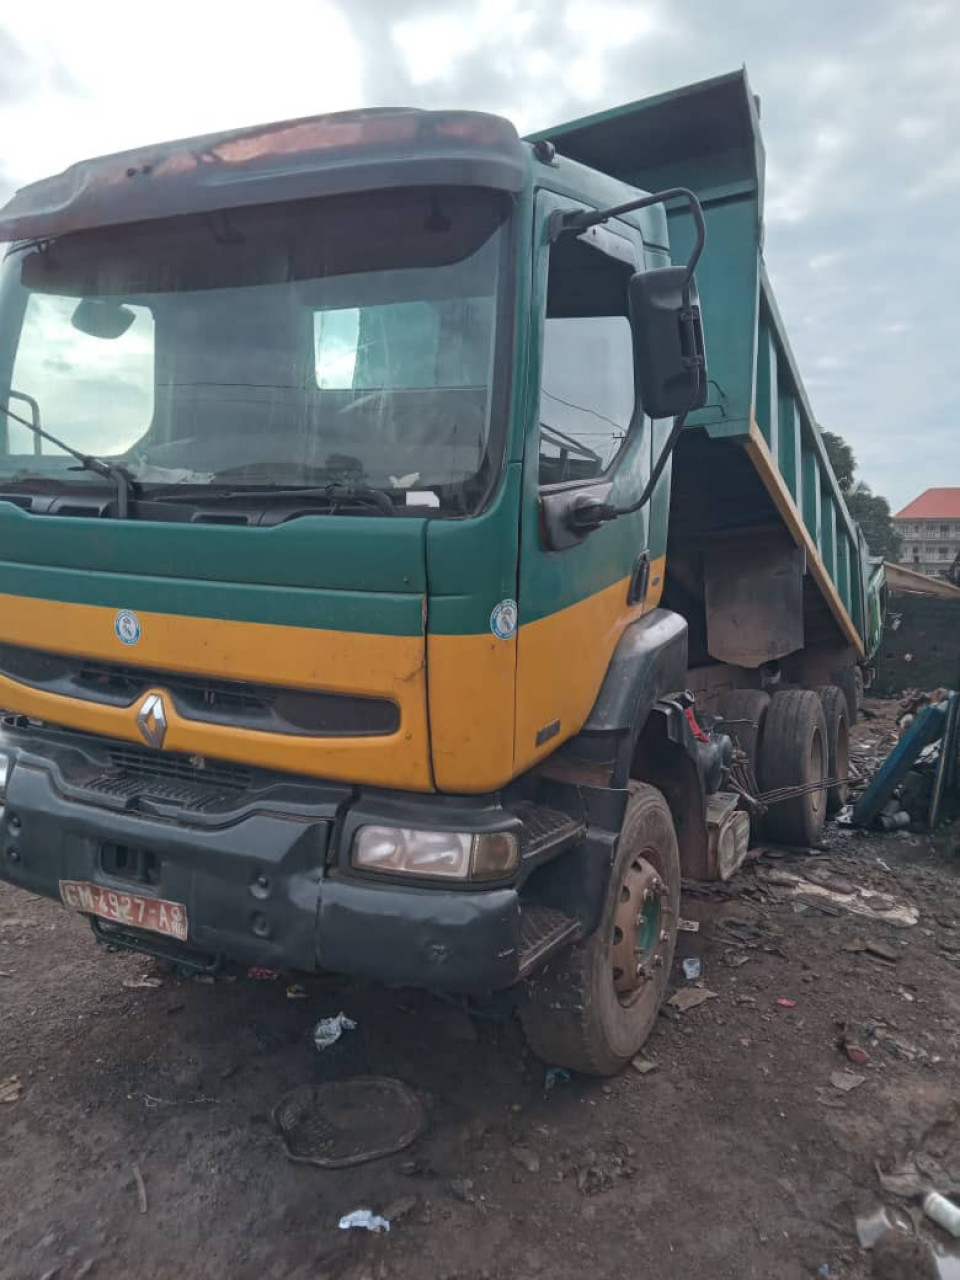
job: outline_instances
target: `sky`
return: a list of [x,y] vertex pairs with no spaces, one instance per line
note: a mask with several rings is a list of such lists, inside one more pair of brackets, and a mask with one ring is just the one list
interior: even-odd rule
[[760,99],[767,160],[765,260],[818,422],[851,442],[862,479],[888,498],[895,511],[928,486],[960,485],[960,380],[955,376],[960,279],[960,0],[725,0],[722,5],[696,0],[352,0],[276,0],[260,7],[169,0],[145,22],[142,9],[126,0],[49,1],[0,14],[0,201],[19,186],[88,156],[169,138],[360,106],[462,107],[498,112],[527,132],[744,66]]

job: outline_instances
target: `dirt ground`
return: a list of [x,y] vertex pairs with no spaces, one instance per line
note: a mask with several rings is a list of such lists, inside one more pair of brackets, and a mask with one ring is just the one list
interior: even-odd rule
[[[960,1182],[960,835],[956,826],[930,838],[901,832],[867,836],[830,827],[824,849],[803,856],[773,851],[726,886],[686,893],[682,914],[702,927],[682,934],[673,985],[687,989],[679,959],[699,955],[710,999],[684,1013],[667,1007],[646,1050],[656,1069],[604,1082],[575,1078],[546,1090],[544,1067],[527,1053],[515,1021],[476,1017],[425,994],[324,977],[201,983],[166,973],[153,989],[128,984],[161,973],[150,960],[98,947],[86,922],[55,905],[0,884],[0,1099],[0,1178],[0,1277],[27,1280],[133,1276],[383,1280],[516,1280],[655,1276],[671,1280],[791,1280],[798,1277],[960,1277],[960,1260],[943,1257],[935,1266],[905,1233],[868,1254],[858,1244],[854,1219],[883,1205],[912,1207],[881,1190],[874,1162],[889,1171],[913,1151]],[[421,1092],[431,1116],[426,1134],[403,1153],[350,1169],[329,1171],[290,1162],[271,1120],[274,1104],[297,1085],[369,1074],[395,1076]],[[791,873],[843,891],[843,881],[884,891],[919,911],[918,923],[906,928],[851,914],[792,885]],[[343,1010],[359,1025],[322,1054],[312,1044],[313,1023]],[[389,1213],[390,1234],[338,1230],[340,1216],[360,1206]],[[858,726],[860,741],[875,741],[892,722],[890,704],[872,704],[881,717]],[[945,1249],[949,1238],[926,1223],[923,1236]],[[290,981],[303,982],[306,998],[287,998]],[[887,957],[854,948],[877,944]]]

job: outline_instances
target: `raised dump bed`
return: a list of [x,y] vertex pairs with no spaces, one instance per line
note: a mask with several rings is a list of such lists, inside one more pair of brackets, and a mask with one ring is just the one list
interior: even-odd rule
[[[682,185],[695,191],[703,205],[708,240],[698,270],[710,375],[707,406],[691,414],[658,497],[670,506],[665,605],[679,609],[690,621],[692,667],[719,661],[756,668],[761,638],[771,659],[793,653],[797,679],[807,683],[852,662],[866,662],[878,643],[878,623],[868,607],[868,549],[846,506],[811,409],[763,261],[764,151],[759,128],[759,105],[743,70],[545,131],[561,154],[650,192]],[[668,206],[672,259],[682,262],[694,238],[687,205]],[[799,554],[803,569],[802,632],[786,603],[783,567]],[[739,595],[738,617],[752,616],[751,634],[732,635],[722,620],[732,595]],[[760,541],[767,551],[765,571],[757,569]]]

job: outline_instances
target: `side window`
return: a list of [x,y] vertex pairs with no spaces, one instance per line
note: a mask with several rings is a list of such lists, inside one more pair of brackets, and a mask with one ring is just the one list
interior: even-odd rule
[[632,337],[628,316],[629,265],[604,254],[579,239],[560,240],[551,250],[541,375],[539,473],[541,486],[590,480],[606,472],[623,447],[633,420],[636,400]]

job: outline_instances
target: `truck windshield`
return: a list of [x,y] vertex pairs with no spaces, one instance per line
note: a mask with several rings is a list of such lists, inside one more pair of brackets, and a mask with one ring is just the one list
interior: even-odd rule
[[[497,432],[491,429],[498,305],[507,205],[496,194],[460,188],[382,193],[254,208],[73,234],[8,250],[0,283],[0,402],[76,448],[122,467],[146,494],[303,488],[349,484],[388,491],[397,505],[422,505],[438,514],[469,514],[487,491],[495,467]],[[102,478],[7,416],[0,416],[0,483],[104,484]]]

